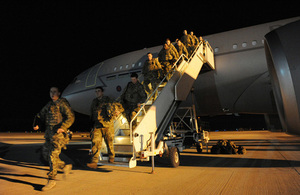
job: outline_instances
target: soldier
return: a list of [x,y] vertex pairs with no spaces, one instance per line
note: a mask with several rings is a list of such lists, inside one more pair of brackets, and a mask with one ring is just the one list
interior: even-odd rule
[[192,49],[193,48],[191,48],[193,44],[193,40],[191,36],[191,35],[188,34],[186,29],[185,31],[184,29],[183,34],[182,38],[181,36],[181,41],[186,47],[188,51],[189,55],[191,55]]
[[[60,90],[56,87],[50,87],[50,96],[52,101],[48,102],[35,117],[46,123],[45,124],[45,142],[42,148],[42,154],[44,159],[48,161],[50,166],[50,170],[48,174],[48,183],[41,189],[44,191],[49,190],[56,185],[55,178],[56,177],[58,168],[63,169],[64,173],[64,176],[68,175],[72,168],[72,164],[66,165],[59,157],[62,148],[66,149],[66,145],[69,140],[67,133],[68,128],[73,124],[75,118],[70,106],[68,102],[65,98],[60,98]],[[40,128],[39,124],[34,124],[34,130],[38,130]]]
[[102,145],[102,136],[106,144],[109,157],[109,162],[112,163],[114,162],[114,158],[115,156],[113,143],[114,137],[114,125],[113,120],[115,115],[116,117],[119,113],[118,105],[109,97],[102,95],[104,91],[102,87],[97,87],[95,90],[96,94],[96,98],[92,102],[90,112],[91,110],[91,120],[93,128],[91,132],[92,148],[92,153],[91,162],[86,165],[89,167],[95,169],[97,168],[98,159]]
[[192,38],[193,42],[193,45],[196,47],[199,43],[199,39],[194,35],[193,31],[191,31],[190,34]]
[[[131,82],[129,82],[124,90],[123,94],[121,96],[121,102],[125,110],[125,114],[128,122],[129,124],[130,122],[135,115],[137,111],[137,109],[142,105],[140,104],[144,103],[147,98],[147,95],[142,84],[140,83],[138,79],[138,75],[136,73],[132,73],[131,76]],[[134,120],[133,122],[133,127],[137,126],[136,125],[136,123]]]
[[[162,73],[162,68],[157,58],[153,58],[152,52],[151,54],[150,52],[146,54],[148,58],[145,62],[143,68],[142,73],[144,76],[144,87],[146,91],[150,94],[155,90],[157,86],[160,82],[160,76]],[[151,83],[152,90],[150,90],[148,84]]]
[[165,43],[167,44],[172,51],[174,51],[174,53],[176,54],[177,60],[179,57],[179,55],[177,50],[173,44],[171,42],[169,38],[167,38]]
[[178,52],[178,53],[180,57],[183,53],[188,59],[188,52],[184,44],[181,44],[183,43],[179,40],[177,40],[177,44],[175,46]]
[[[176,54],[171,50],[167,44],[166,45],[165,43],[163,48],[158,55],[159,60],[163,68],[165,76],[166,76],[171,69],[173,64],[177,59]],[[171,75],[169,75],[167,79],[170,79]]]

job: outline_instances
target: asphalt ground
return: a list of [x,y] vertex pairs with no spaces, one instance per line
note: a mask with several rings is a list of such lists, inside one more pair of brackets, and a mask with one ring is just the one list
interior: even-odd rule
[[43,165],[39,157],[39,149],[44,141],[42,133],[0,133],[0,194],[107,194],[234,194],[300,194],[300,137],[279,132],[259,131],[238,131],[233,132],[210,132],[210,140],[207,151],[220,139],[227,139],[232,141],[237,145],[243,145],[248,152],[242,155],[226,154],[210,154],[205,150],[201,153],[197,153],[196,148],[187,149],[180,153],[180,166],[176,168],[170,167],[167,160],[156,157],[155,162],[155,173],[151,174],[151,162],[138,162],[138,166],[134,168],[107,166],[100,166],[95,170],[88,169],[84,166],[88,159],[89,137],[81,137],[81,133],[75,133],[67,149],[62,151],[61,157],[65,162],[73,164],[73,169],[70,175],[64,181],[62,171],[58,174],[56,187],[47,192],[42,192],[41,188],[47,183],[48,166]]

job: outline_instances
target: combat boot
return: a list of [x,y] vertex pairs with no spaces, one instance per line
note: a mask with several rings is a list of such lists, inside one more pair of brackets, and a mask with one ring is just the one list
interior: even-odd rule
[[97,169],[97,163],[93,162],[91,163],[87,163],[87,167],[94,169]]
[[72,164],[67,164],[69,165],[65,165],[65,168],[64,166],[63,171],[64,175],[63,176],[65,180],[66,178],[70,173],[70,172],[72,169]]
[[108,161],[110,163],[114,163],[114,158],[112,157],[110,157]]
[[47,191],[55,187],[56,185],[56,181],[52,179],[48,179],[48,183],[42,188],[42,191]]

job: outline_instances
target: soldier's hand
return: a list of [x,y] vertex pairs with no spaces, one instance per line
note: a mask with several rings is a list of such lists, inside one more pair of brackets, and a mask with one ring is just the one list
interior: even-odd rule
[[57,130],[57,133],[61,133],[65,132],[65,130],[60,128]]
[[39,128],[39,126],[37,124],[36,126],[32,128],[35,130],[38,130]]

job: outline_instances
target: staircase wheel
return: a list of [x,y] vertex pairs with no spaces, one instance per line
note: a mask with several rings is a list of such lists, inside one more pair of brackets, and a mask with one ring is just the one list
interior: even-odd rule
[[202,143],[196,143],[196,148],[198,153],[202,153],[203,148]]
[[180,162],[180,155],[178,150],[177,147],[171,147],[169,150],[169,158],[171,166],[175,168],[179,166]]

